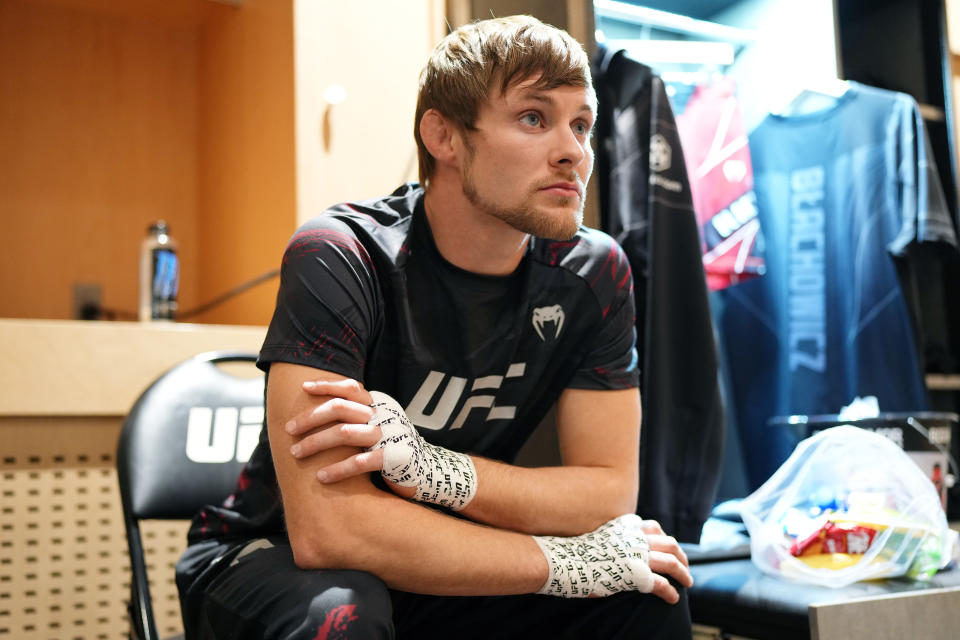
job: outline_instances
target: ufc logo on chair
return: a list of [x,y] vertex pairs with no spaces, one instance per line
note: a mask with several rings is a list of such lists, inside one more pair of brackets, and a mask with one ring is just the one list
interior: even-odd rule
[[223,463],[235,458],[239,462],[246,462],[257,444],[264,417],[264,410],[262,406],[250,406],[246,407],[221,407],[217,408],[201,407],[192,407],[189,413],[186,443],[186,455],[192,461],[198,463]]

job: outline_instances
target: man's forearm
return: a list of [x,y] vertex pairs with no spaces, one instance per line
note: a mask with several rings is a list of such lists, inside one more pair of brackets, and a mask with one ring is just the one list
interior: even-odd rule
[[479,525],[447,515],[425,506],[409,502],[370,487],[352,490],[349,499],[341,502],[335,498],[327,504],[340,503],[322,518],[317,518],[307,509],[287,509],[287,523],[298,566],[310,569],[351,569],[367,571],[379,576],[392,588],[413,592],[440,595],[504,595],[536,592],[547,580],[549,568],[542,552],[531,536]]
[[[414,500],[451,508],[474,520],[499,527],[537,535],[581,535],[618,516],[634,512],[636,501],[636,444],[626,455],[615,445],[634,441],[627,421],[618,431],[614,415],[603,421],[607,433],[587,433],[583,427],[567,432],[567,445],[573,439],[578,445],[567,456],[572,460],[565,466],[533,469],[513,466],[448,450],[424,441],[397,401],[385,394],[372,391],[374,414],[367,426],[378,430],[380,439],[372,449],[382,454],[381,472],[384,478],[401,494],[401,487],[414,487]],[[590,401],[572,391],[558,407],[568,413],[580,411]],[[615,402],[619,398],[627,416],[636,403],[622,402],[636,399],[636,394],[607,397]],[[595,411],[586,416],[578,416],[581,426]]]
[[377,575],[393,588],[413,592],[441,595],[501,595],[539,593],[570,598],[605,596],[624,591],[653,592],[673,603],[677,600],[668,582],[651,571],[650,547],[642,520],[634,514],[620,516],[580,536],[532,536],[470,523],[400,499],[392,495],[355,486],[347,503],[337,499],[328,502],[336,515],[327,510],[320,527],[315,510],[289,509],[287,523],[297,565],[305,569],[356,569]]
[[518,467],[474,456],[473,461],[477,470],[478,484],[476,495],[460,513],[473,520],[506,529],[537,535],[578,535],[594,529],[601,524],[617,516],[635,511],[636,495],[633,482],[615,469],[602,467],[582,467],[574,466],[531,468]]

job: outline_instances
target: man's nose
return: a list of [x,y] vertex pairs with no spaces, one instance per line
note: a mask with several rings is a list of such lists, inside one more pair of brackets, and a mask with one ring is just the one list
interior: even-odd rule
[[582,163],[586,156],[587,152],[583,145],[590,143],[587,141],[583,141],[569,128],[559,128],[554,147],[551,153],[551,164],[558,165],[566,165],[571,167],[575,167]]

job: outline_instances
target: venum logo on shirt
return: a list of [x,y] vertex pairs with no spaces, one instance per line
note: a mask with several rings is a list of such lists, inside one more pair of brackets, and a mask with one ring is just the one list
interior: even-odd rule
[[[563,327],[565,316],[563,309],[560,305],[554,305],[552,306],[535,308],[532,313],[532,324],[537,334],[542,341],[546,341],[548,336],[553,339],[558,338]],[[553,330],[552,333],[547,325],[552,325]]]

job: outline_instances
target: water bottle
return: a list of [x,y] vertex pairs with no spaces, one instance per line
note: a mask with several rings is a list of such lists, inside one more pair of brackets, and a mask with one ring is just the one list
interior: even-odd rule
[[177,309],[177,299],[179,280],[179,262],[176,242],[170,237],[166,221],[160,220],[150,226],[141,247],[138,317],[142,321],[173,320]]

